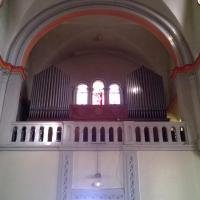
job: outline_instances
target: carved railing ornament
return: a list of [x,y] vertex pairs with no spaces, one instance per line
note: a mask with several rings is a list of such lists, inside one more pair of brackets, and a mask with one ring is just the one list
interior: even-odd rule
[[129,177],[129,185],[130,189],[129,193],[130,192],[129,194],[130,200],[135,200],[135,179],[134,181],[135,177],[134,164],[134,160],[132,154],[129,159],[129,167],[128,171]]

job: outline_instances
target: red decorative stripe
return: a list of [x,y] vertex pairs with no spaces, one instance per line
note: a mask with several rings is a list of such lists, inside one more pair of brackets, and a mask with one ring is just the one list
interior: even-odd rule
[[200,65],[200,53],[199,55],[195,61],[194,63],[190,64],[182,65],[184,66],[175,67],[171,70],[170,77],[174,80],[175,80],[177,75],[182,73],[186,73],[187,72],[192,71],[198,68],[198,65]]
[[22,75],[23,79],[26,79],[27,78],[27,74],[23,66],[15,66],[11,64],[4,61],[0,55],[0,67],[4,68],[9,71],[11,72],[20,73]]

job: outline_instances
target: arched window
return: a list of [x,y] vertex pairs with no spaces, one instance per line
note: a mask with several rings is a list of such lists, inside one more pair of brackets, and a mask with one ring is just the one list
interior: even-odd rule
[[77,87],[76,100],[76,104],[81,105],[85,104],[84,105],[88,103],[88,86],[85,84],[79,84]]
[[109,88],[109,104],[118,104],[122,103],[120,101],[120,88],[118,84],[111,84]]
[[95,105],[104,105],[104,83],[102,81],[98,80],[94,82],[93,85],[92,101],[92,104]]

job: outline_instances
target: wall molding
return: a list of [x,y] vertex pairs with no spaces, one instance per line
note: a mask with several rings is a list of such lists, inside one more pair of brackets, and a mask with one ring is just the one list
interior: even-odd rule
[[72,192],[72,200],[105,200],[124,200],[124,190],[122,189],[114,188],[112,189],[93,189],[73,189]]
[[95,145],[97,144],[91,145],[73,146],[48,146],[50,145],[42,146],[27,146],[23,145],[19,146],[15,145],[15,146],[9,144],[7,145],[0,145],[0,151],[92,151],[96,150],[103,151],[110,151],[108,150],[115,151],[163,151],[194,151],[198,150],[197,145],[198,144],[184,145],[175,145],[177,146],[172,145],[168,145],[164,146],[160,145],[105,145]]
[[130,155],[128,162],[128,174],[129,178],[128,176],[129,186],[129,195],[130,199],[133,199],[131,200],[135,199],[135,163],[132,155]]
[[140,199],[139,190],[139,186],[138,169],[138,165],[137,152],[133,151],[128,151],[124,152],[124,172],[125,173],[124,176],[125,190],[125,194],[126,200],[138,200]]
[[58,170],[58,175],[57,192],[57,200],[71,200],[71,191],[72,173],[72,169],[73,171],[72,164],[73,163],[72,156],[72,152],[62,151],[60,153],[59,167]]

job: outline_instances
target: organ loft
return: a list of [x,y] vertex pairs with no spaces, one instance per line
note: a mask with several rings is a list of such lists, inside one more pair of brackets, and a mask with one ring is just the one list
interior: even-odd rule
[[[166,101],[162,77],[145,67],[140,67],[126,76],[125,85],[114,82],[107,86],[102,80],[95,80],[89,92],[88,88],[90,83],[81,84],[81,80],[77,85],[70,85],[70,76],[57,67],[51,66],[33,76],[32,89],[30,99],[22,99],[26,105],[19,119],[30,120],[28,121],[47,120],[53,120],[58,121],[75,119],[84,120],[98,120],[96,119],[105,120],[126,120],[165,121],[167,120]],[[90,97],[92,98],[92,102],[88,102]],[[89,111],[91,112],[91,118],[88,114]],[[105,92],[105,87],[108,88]]]
[[200,6],[197,0],[104,0],[50,0],[46,1],[30,0],[26,1],[18,0],[0,0],[0,200],[189,200],[200,200],[200,152],[200,95],[199,91],[200,81],[200,50],[199,30]]

